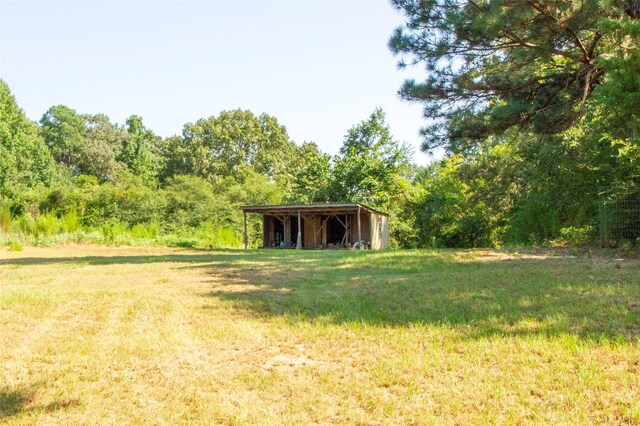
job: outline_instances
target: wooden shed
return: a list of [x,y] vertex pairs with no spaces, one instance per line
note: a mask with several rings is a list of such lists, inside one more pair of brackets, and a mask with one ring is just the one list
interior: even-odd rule
[[388,214],[359,203],[329,203],[325,204],[253,206],[243,206],[245,228],[244,235],[245,248],[247,247],[246,214],[251,213],[262,214],[263,248],[334,249],[353,247],[354,243],[361,242],[366,248],[377,249],[384,249],[388,247],[389,239],[389,222]]

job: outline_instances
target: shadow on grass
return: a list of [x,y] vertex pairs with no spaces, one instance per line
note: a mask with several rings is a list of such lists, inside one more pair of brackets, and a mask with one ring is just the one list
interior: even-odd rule
[[94,265],[174,263],[178,269],[200,269],[210,277],[211,290],[201,296],[223,300],[248,313],[261,317],[284,317],[287,321],[335,324],[360,323],[376,326],[412,326],[435,325],[453,328],[463,336],[471,338],[499,335],[537,336],[574,335],[583,338],[637,341],[640,330],[640,262],[632,260],[622,262],[606,258],[576,258],[565,256],[544,256],[516,257],[497,252],[449,251],[399,251],[377,252],[315,251],[258,251],[218,250],[151,256],[95,256],[56,258],[22,258],[1,260],[0,265],[88,264]]
[[640,329],[640,263],[632,261],[621,264],[611,259],[598,259],[562,257],[475,259],[471,256],[458,256],[456,252],[389,252],[351,256],[347,254],[330,256],[326,258],[306,257],[295,263],[285,261],[275,264],[268,262],[249,265],[222,265],[216,262],[196,266],[206,268],[211,275],[212,290],[205,295],[228,301],[235,306],[259,316],[281,316],[292,322],[306,322],[336,324],[360,323],[378,326],[412,326],[435,325],[453,328],[464,337],[477,338],[500,335],[511,336],[549,336],[570,335],[596,340],[637,341]]
[[36,404],[32,404],[33,398],[33,392],[25,389],[15,390],[10,390],[7,388],[0,388],[0,420],[21,415],[50,413],[79,405],[79,401],[74,399],[66,400],[57,400],[45,405]]
[[95,255],[87,256],[53,257],[24,257],[4,259],[0,259],[0,265],[27,266],[62,264],[97,265],[117,265],[163,263],[213,263],[231,264],[244,259],[257,260],[261,262],[278,261],[285,259],[298,259],[300,253],[293,250],[280,250],[276,251],[256,250],[220,249],[211,250],[203,249],[188,249],[185,253],[161,255],[124,255],[102,256]]

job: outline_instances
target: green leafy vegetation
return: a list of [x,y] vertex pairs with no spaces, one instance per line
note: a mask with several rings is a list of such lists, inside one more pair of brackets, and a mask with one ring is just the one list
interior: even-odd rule
[[[403,144],[394,140],[384,120],[384,113],[378,109],[366,120],[351,129],[338,156],[332,157],[321,152],[313,142],[296,145],[275,118],[265,114],[258,116],[244,110],[224,111],[218,116],[185,124],[182,135],[163,139],[145,127],[141,118],[135,115],[128,118],[124,126],[112,123],[104,114],[81,114],[64,105],[52,106],[41,118],[39,126],[28,121],[2,81],[4,108],[16,117],[10,120],[0,119],[7,131],[3,145],[11,154],[0,159],[0,170],[6,170],[7,179],[0,179],[0,244],[18,240],[26,244],[43,245],[70,242],[85,242],[109,244],[164,244],[183,247],[237,247],[242,245],[243,220],[240,205],[344,201],[366,202],[394,213],[407,204],[410,153]],[[17,143],[20,137],[12,126],[24,126],[45,157],[43,161],[33,162],[32,149]],[[261,236],[259,217],[249,217],[250,242],[258,246]],[[394,219],[396,229],[402,229],[402,215]],[[407,238],[398,230],[396,241]],[[17,176],[30,176],[26,181]]]
[[[496,1],[395,0],[391,1],[407,20],[392,36],[388,45],[399,58],[399,66],[421,65],[427,68],[424,81],[408,80],[399,92],[405,99],[423,103],[430,126],[423,130],[425,152],[440,147],[448,153],[445,159],[418,173],[417,183],[424,190],[415,202],[418,245],[468,247],[519,243],[538,244],[562,241],[573,244],[608,243],[607,238],[635,246],[640,232],[640,224],[634,221],[640,211],[640,203],[633,202],[640,192],[637,107],[640,90],[637,77],[640,40],[640,3],[636,1]],[[592,230],[600,227],[600,238]]]
[[[51,106],[36,124],[27,120],[3,81],[0,89],[0,238],[39,245],[68,240],[145,244],[166,243],[202,247],[239,245],[243,220],[238,206],[250,204],[361,202],[390,213],[391,247],[487,247],[559,244],[578,246],[597,243],[636,248],[640,234],[640,127],[638,123],[640,44],[640,8],[638,1],[505,1],[393,0],[393,4],[405,17],[406,23],[393,34],[388,45],[403,65],[425,66],[424,81],[407,81],[399,92],[405,99],[423,103],[430,127],[423,129],[425,152],[443,147],[446,157],[422,168],[411,164],[411,151],[404,142],[395,139],[380,108],[348,129],[338,155],[324,154],[313,141],[296,144],[276,117],[239,109],[185,123],[181,134],[162,139],[145,126],[141,117],[132,115],[119,125],[104,115],[82,113],[64,105]],[[260,219],[250,216],[249,231],[251,244],[260,245]]]

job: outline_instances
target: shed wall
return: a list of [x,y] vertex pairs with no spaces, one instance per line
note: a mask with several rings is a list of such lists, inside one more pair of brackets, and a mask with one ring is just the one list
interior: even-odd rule
[[[383,249],[388,247],[388,216],[369,212],[362,210],[360,214],[360,221],[361,239],[370,242],[371,249]],[[302,248],[310,248],[327,247],[327,215],[307,215],[302,219],[303,235]],[[281,220],[271,215],[263,215],[263,248],[274,247],[275,221]],[[342,222],[347,224],[346,241],[353,244],[358,241],[358,214],[338,215]],[[292,234],[292,221],[297,221],[297,217],[289,216],[284,219],[284,237],[287,247],[291,247],[297,237]]]
[[370,241],[372,249],[384,249],[388,248],[389,238],[388,216],[380,214],[372,213],[371,216],[371,220],[369,229],[372,237]]
[[307,219],[303,219],[304,235],[303,248],[314,248],[314,229],[313,225],[316,220],[316,216],[312,217],[308,217]]

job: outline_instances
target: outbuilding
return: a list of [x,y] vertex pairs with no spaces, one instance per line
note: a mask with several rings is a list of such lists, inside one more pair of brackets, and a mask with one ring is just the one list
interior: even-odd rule
[[389,219],[388,214],[359,203],[328,203],[326,204],[247,206],[240,207],[244,213],[244,239],[245,249],[248,245],[247,230],[247,213],[262,214],[263,248],[332,249],[357,247],[376,249],[384,249],[388,247],[389,241]]

